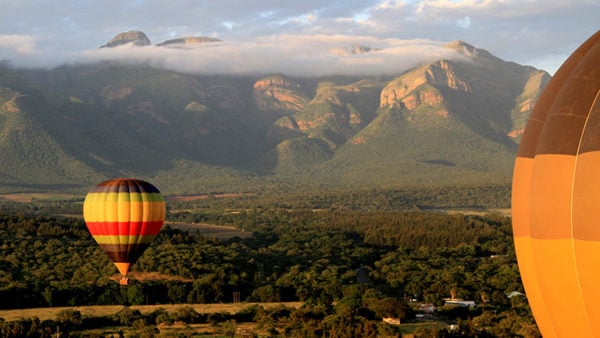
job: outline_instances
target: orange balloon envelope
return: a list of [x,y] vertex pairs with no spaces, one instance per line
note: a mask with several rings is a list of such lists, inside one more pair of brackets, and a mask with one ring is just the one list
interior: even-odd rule
[[512,192],[512,213],[514,240],[520,273],[530,306],[543,337],[600,337],[600,96],[600,30],[586,41],[569,57],[552,78],[538,100],[525,129],[515,162]]
[[118,178],[101,183],[92,189],[87,195],[84,202],[83,213],[86,225],[93,238],[108,255],[123,276],[121,284],[127,284],[126,275],[131,265],[135,263],[161,229],[165,218],[166,211],[165,202],[159,190],[150,183],[135,179]]

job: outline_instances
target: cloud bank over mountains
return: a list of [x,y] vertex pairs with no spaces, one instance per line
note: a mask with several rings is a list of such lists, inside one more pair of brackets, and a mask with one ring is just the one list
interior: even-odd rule
[[[403,41],[417,39],[442,42],[460,40],[489,51],[500,58],[546,70],[551,73],[586,39],[598,30],[599,1],[591,0],[366,0],[309,0],[301,1],[255,0],[242,1],[234,0],[173,0],[169,2],[154,0],[119,1],[115,0],[47,0],[43,1],[0,1],[0,59],[10,59],[16,64],[47,66],[70,60],[79,61],[82,53],[87,55],[117,33],[134,30],[146,32],[153,43],[186,36],[202,36],[220,39],[234,45],[257,43],[266,37],[297,36],[325,36],[372,37],[381,41],[396,39]],[[24,47],[14,45],[20,39]]]
[[457,59],[466,57],[447,47],[441,42],[422,39],[407,40],[397,39],[384,39],[362,36],[336,35],[301,35],[281,34],[257,37],[247,41],[225,41],[198,43],[186,48],[172,48],[154,45],[148,46],[136,46],[129,44],[116,47],[77,51],[59,50],[51,48],[38,48],[34,36],[0,35],[0,58],[17,67],[31,67],[52,68],[63,64],[86,63],[114,60],[132,63],[142,63],[157,67],[188,73],[207,74],[257,75],[275,73],[283,73],[293,76],[364,75],[376,75],[397,74],[407,69],[439,59]]

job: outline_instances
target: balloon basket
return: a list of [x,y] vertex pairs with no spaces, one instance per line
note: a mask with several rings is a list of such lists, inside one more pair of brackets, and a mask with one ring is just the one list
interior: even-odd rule
[[128,285],[128,282],[129,278],[125,276],[123,276],[120,280],[120,285]]

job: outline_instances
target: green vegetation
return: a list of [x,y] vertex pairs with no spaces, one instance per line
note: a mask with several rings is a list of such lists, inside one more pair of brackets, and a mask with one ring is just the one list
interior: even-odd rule
[[[181,322],[181,331],[234,335],[244,322],[253,322],[250,333],[263,335],[348,337],[412,333],[419,337],[539,336],[524,296],[506,297],[512,291],[523,292],[515,259],[510,218],[491,214],[482,216],[401,210],[397,205],[378,205],[375,192],[360,197],[375,200],[359,208],[359,197],[322,196],[320,200],[309,196],[300,203],[300,197],[277,203],[255,196],[244,196],[169,203],[169,222],[180,221],[232,225],[253,233],[252,238],[220,240],[166,226],[134,267],[129,287],[121,287],[113,279],[117,270],[94,242],[80,219],[42,216],[49,212],[65,214],[77,210],[77,204],[39,201],[31,204],[0,204],[0,306],[7,309],[54,306],[125,305],[126,309],[114,315],[92,316],[71,310],[48,322],[33,318],[0,322],[0,332],[8,338],[18,331],[20,335],[43,336],[40,332],[55,332],[55,327],[74,336],[86,334],[118,333],[117,327],[144,337],[166,332],[157,324]],[[241,302],[304,302],[300,308],[250,306],[230,314],[205,314],[184,305],[177,311],[158,310],[143,313],[129,306],[147,304],[231,303],[239,295]],[[451,297],[476,301],[477,307],[446,306],[444,299]],[[402,325],[398,326],[382,323],[382,317],[399,318]],[[438,309],[431,315],[421,304],[431,304]],[[141,278],[151,271],[153,278]],[[394,200],[388,196],[378,200]]]

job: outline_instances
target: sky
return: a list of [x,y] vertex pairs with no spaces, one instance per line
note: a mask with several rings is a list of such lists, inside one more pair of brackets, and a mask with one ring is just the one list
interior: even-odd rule
[[[552,74],[579,45],[600,28],[600,0],[336,0],[330,1],[308,0],[96,0],[0,0],[0,59],[19,67],[55,67],[65,63],[83,63],[116,58],[133,62],[142,61],[171,69],[201,73],[231,73],[278,72],[306,75],[341,73],[357,73],[379,74],[399,71],[431,60],[461,57],[443,46],[447,42],[462,40],[478,48],[484,49],[505,60],[542,69]],[[154,46],[136,47],[99,48],[119,33],[132,30],[143,31]],[[223,41],[191,50],[178,50],[155,46],[165,40],[188,36],[203,36],[216,38]],[[374,51],[365,54],[340,56],[332,51],[350,49],[355,45],[370,46]]]

